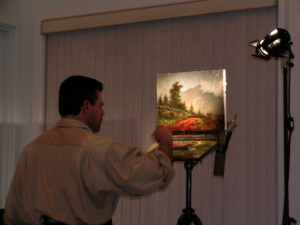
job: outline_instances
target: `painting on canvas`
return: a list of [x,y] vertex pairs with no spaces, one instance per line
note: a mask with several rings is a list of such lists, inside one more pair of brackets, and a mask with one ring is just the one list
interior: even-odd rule
[[222,69],[218,70],[199,71],[157,74],[157,125],[167,126],[172,131],[174,141],[173,146],[175,149],[189,146],[195,149],[207,148],[207,147],[215,144],[218,140],[218,135],[222,133],[225,129],[226,113],[226,79],[225,70]]

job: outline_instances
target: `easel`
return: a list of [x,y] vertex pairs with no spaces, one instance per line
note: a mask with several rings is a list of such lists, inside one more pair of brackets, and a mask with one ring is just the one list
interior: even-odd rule
[[196,211],[192,208],[191,207],[191,187],[192,171],[193,167],[198,163],[198,161],[190,160],[186,160],[184,163],[186,171],[186,208],[182,210],[183,214],[180,217],[177,223],[177,225],[189,225],[193,223],[196,225],[202,225],[202,223],[198,216],[194,213]]
[[232,133],[236,126],[236,121],[237,115],[235,115],[233,120],[228,123],[228,127],[224,142],[221,148],[219,136],[217,139],[219,141],[214,145],[207,148],[203,150],[203,152],[200,156],[196,157],[184,158],[174,158],[175,161],[184,161],[184,164],[186,172],[186,208],[182,210],[183,213],[178,220],[177,225],[189,225],[193,224],[198,225],[203,225],[199,217],[194,213],[195,211],[191,206],[191,195],[192,173],[192,169],[198,162],[203,160],[206,156],[216,150],[215,159],[214,171],[214,175],[223,177],[224,175],[225,157],[229,142],[231,138]]
[[202,223],[199,217],[195,214],[195,210],[191,207],[191,196],[192,172],[194,165],[195,165],[209,154],[213,152],[216,148],[219,145],[216,145],[209,148],[203,152],[203,153],[200,157],[196,158],[184,158],[186,159],[175,158],[175,161],[184,161],[184,165],[186,172],[186,208],[182,210],[182,214],[178,220],[177,225],[189,225],[193,224],[198,225],[202,225]]

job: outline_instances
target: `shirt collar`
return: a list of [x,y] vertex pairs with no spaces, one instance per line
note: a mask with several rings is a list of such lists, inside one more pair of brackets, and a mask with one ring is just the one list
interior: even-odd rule
[[75,119],[66,118],[62,118],[57,122],[56,127],[67,128],[80,128],[88,130],[92,132],[92,131],[87,125],[80,121]]

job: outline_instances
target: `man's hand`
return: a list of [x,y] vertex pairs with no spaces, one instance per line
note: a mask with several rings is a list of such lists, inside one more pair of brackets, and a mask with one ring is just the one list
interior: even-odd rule
[[156,128],[157,129],[153,132],[153,136],[155,140],[159,143],[159,147],[158,149],[166,154],[170,159],[173,164],[172,144],[172,134],[168,128],[161,126],[160,126]]

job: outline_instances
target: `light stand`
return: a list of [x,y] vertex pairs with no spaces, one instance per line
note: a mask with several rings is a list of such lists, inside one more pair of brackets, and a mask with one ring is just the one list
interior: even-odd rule
[[292,132],[294,129],[294,121],[290,114],[290,70],[293,66],[293,62],[290,62],[290,58],[288,58],[288,60],[284,63],[283,74],[283,84],[284,98],[283,102],[284,108],[284,208],[282,221],[282,225],[288,225],[295,224],[297,223],[295,219],[290,217],[289,214],[289,179],[290,157],[290,148],[291,136]]
[[283,67],[283,101],[284,113],[283,117],[284,135],[284,207],[282,221],[282,225],[291,225],[297,223],[295,219],[289,216],[289,179],[290,157],[290,149],[291,135],[294,128],[294,121],[290,114],[290,86],[291,68],[293,67],[293,63],[289,60],[294,57],[290,47],[292,44],[289,33],[285,29],[277,28],[274,30],[261,41],[254,41],[249,43],[256,48],[256,54],[252,56],[262,59],[267,60],[271,58],[282,58],[284,62]]

